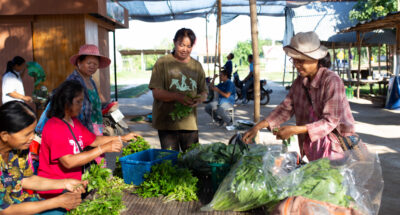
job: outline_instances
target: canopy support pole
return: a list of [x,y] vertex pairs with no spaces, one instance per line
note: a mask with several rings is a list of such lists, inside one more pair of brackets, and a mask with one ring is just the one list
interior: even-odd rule
[[206,56],[207,72],[209,78],[211,74],[210,75],[209,58],[208,42],[208,14],[206,14],[206,19],[205,17],[206,23],[206,36],[205,34],[206,38]]
[[118,101],[118,94],[117,77],[117,73],[116,56],[116,44],[115,29],[113,32],[113,50],[114,48],[113,52],[114,70],[114,86],[115,84],[114,89],[115,91],[114,96],[116,101]]
[[360,97],[360,78],[361,62],[361,42],[360,33],[361,32],[357,31],[357,48],[358,58],[358,62],[357,79],[357,99],[361,98]]
[[254,73],[253,71],[254,79],[254,122],[256,122],[257,123],[260,119],[260,79],[259,60],[258,41],[258,37],[257,16],[257,9],[256,0],[250,0],[250,11],[251,29],[252,49],[253,53]]
[[382,47],[380,43],[378,46],[378,66],[379,70],[378,68],[379,74],[381,74],[381,47]]
[[368,72],[369,76],[372,76],[372,66],[371,62],[372,52],[371,46],[368,46],[367,49],[367,53],[369,66],[369,70]]
[[218,0],[218,59],[219,71],[220,74],[221,70],[221,64],[222,66],[221,61],[221,24],[222,8],[222,0]]

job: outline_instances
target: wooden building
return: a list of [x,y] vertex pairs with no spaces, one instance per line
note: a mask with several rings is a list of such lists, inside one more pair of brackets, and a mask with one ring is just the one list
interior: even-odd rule
[[[116,1],[112,0],[65,0],[61,1],[53,0],[0,0],[0,75],[5,72],[7,62],[17,55],[21,56],[28,61],[36,61],[43,67],[46,73],[46,80],[44,84],[50,91],[58,86],[74,70],[74,66],[69,62],[69,58],[78,52],[81,45],[86,44],[93,44],[97,45],[103,55],[109,56],[109,32],[113,31],[117,28],[128,28],[128,11]],[[106,68],[97,72],[93,77],[100,91],[106,99],[110,99],[110,68]],[[33,89],[33,80],[26,73],[23,78],[25,89],[27,95],[32,95]]]

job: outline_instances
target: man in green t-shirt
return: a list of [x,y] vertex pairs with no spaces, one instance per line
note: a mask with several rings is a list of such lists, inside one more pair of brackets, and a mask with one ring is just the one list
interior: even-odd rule
[[[164,149],[180,150],[184,151],[193,143],[198,143],[197,115],[196,106],[204,101],[207,96],[205,78],[205,74],[200,63],[192,58],[190,56],[196,37],[192,30],[183,28],[176,32],[173,42],[175,46],[173,53],[159,58],[153,68],[151,79],[148,87],[152,90],[154,99],[152,116],[153,120],[152,124],[154,128],[158,130],[161,146]],[[193,108],[188,114],[182,117],[174,117],[172,114],[180,103],[187,109]]]

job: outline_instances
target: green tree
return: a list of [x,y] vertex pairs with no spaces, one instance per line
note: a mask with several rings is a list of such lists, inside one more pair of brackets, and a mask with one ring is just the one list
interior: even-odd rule
[[[239,65],[244,65],[246,66],[250,64],[247,61],[247,56],[250,54],[252,54],[252,45],[251,40],[246,40],[248,41],[239,41],[236,46],[233,52],[235,56],[236,57],[232,60],[234,64]],[[259,52],[261,57],[265,55],[264,54],[262,48],[264,46],[268,45],[272,45],[272,41],[269,39],[260,39],[258,40],[258,44]]]
[[397,11],[397,0],[358,0],[357,4],[354,5],[353,9],[349,12],[350,19],[354,20],[363,21],[372,19],[387,15],[388,13]]

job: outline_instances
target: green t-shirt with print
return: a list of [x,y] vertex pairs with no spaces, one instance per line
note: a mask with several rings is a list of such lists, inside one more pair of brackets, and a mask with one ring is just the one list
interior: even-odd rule
[[[184,94],[190,93],[194,96],[200,95],[201,93],[206,92],[205,73],[200,63],[192,58],[188,63],[184,63],[177,60],[170,54],[159,58],[153,68],[151,79],[149,85],[149,89],[161,89],[173,92],[181,92]],[[173,111],[175,102],[164,102],[154,99],[152,117],[152,124],[155,129],[162,130],[198,130],[197,125],[197,112],[195,107],[192,112],[188,117],[174,121],[169,114]]]

